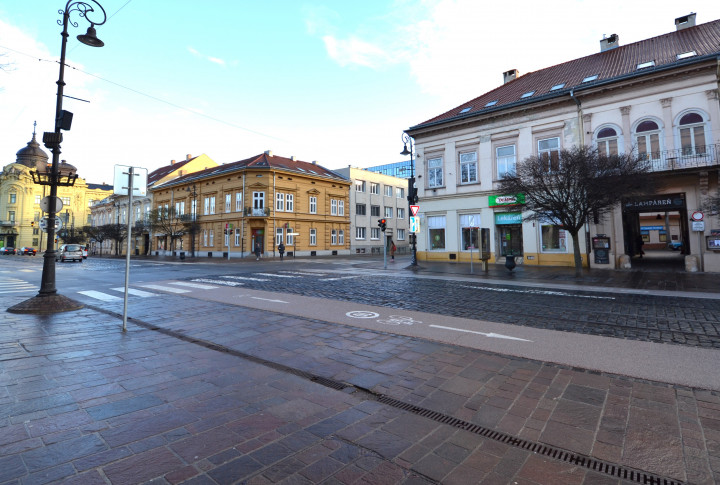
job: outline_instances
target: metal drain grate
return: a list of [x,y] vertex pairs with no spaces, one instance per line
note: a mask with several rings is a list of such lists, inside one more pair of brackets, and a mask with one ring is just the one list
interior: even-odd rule
[[[179,332],[162,328],[134,318],[128,318],[136,325],[213,350],[229,354],[249,361],[304,378],[324,386],[338,390],[350,388],[363,392],[371,399],[383,404],[427,418],[437,422],[465,430],[492,440],[529,451],[559,461],[573,464],[601,474],[644,485],[686,485],[684,482],[656,475],[646,472],[607,462],[549,445],[530,441],[499,431],[487,428],[435,411],[408,403],[356,386],[320,376],[232,349],[215,343],[187,336]],[[121,318],[121,314],[87,304],[88,307],[100,312]]]

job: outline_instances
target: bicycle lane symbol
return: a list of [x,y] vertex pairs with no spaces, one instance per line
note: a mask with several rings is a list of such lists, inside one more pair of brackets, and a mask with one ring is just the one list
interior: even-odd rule
[[[416,323],[422,323],[422,321],[414,320],[412,317],[400,315],[391,315],[386,319],[376,321],[379,323],[389,325],[412,325]],[[375,319],[381,316],[378,313],[369,311],[352,311],[345,314],[350,318],[367,319]]]

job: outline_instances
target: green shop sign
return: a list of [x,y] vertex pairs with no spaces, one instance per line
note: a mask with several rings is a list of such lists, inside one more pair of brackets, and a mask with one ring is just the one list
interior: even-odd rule
[[520,212],[498,212],[494,214],[495,218],[495,225],[522,224],[522,217]]
[[525,194],[517,194],[515,195],[493,195],[489,196],[489,207],[507,206],[520,205],[525,203]]

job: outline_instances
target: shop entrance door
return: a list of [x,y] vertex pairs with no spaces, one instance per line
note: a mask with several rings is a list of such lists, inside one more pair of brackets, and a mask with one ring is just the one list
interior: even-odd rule
[[252,247],[252,251],[254,252],[257,244],[259,245],[261,254],[264,254],[264,248],[265,250],[264,241],[264,229],[255,229],[251,229]]
[[501,256],[504,257],[509,255],[516,256],[523,256],[522,225],[518,224],[516,225],[512,225],[503,225],[497,226],[500,238],[499,245],[501,252]]

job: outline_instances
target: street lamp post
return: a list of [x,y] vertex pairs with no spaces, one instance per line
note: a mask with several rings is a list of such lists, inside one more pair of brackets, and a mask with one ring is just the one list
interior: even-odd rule
[[[408,208],[408,217],[412,214],[410,206],[415,205],[418,201],[417,190],[415,186],[413,150],[413,145],[412,138],[407,133],[403,133],[401,138],[404,144],[404,149],[400,154],[404,156],[410,155],[410,168],[411,174],[408,180],[408,193],[407,197],[409,205]],[[411,266],[417,266],[417,258],[416,235],[417,234],[409,232],[409,236],[412,250]],[[410,146],[410,150],[408,150],[408,143]]]
[[105,44],[96,36],[95,26],[104,24],[107,17],[103,8],[96,0],[80,1],[68,0],[64,10],[57,10],[63,17],[57,23],[63,26],[61,50],[55,119],[55,132],[44,132],[43,142],[53,155],[50,169],[46,166],[38,166],[32,175],[35,183],[50,186],[50,199],[47,230],[47,249],[44,256],[41,287],[37,296],[12,307],[7,311],[18,313],[52,313],[82,309],[82,304],[58,294],[55,283],[55,251],[54,247],[55,231],[57,186],[73,186],[77,176],[74,167],[68,164],[67,170],[63,170],[59,163],[62,130],[69,130],[72,119],[72,113],[63,110],[64,73],[69,22],[75,28],[79,25],[70,19],[71,13],[76,12],[91,24],[86,33],[76,37],[81,43],[94,47],[101,47]]
[[191,207],[190,206],[191,214],[191,224],[190,228],[191,244],[191,254],[194,259],[195,255],[195,234],[197,231],[197,198],[196,185],[193,183],[192,188],[188,186],[185,190],[190,193],[189,194],[192,200]]

